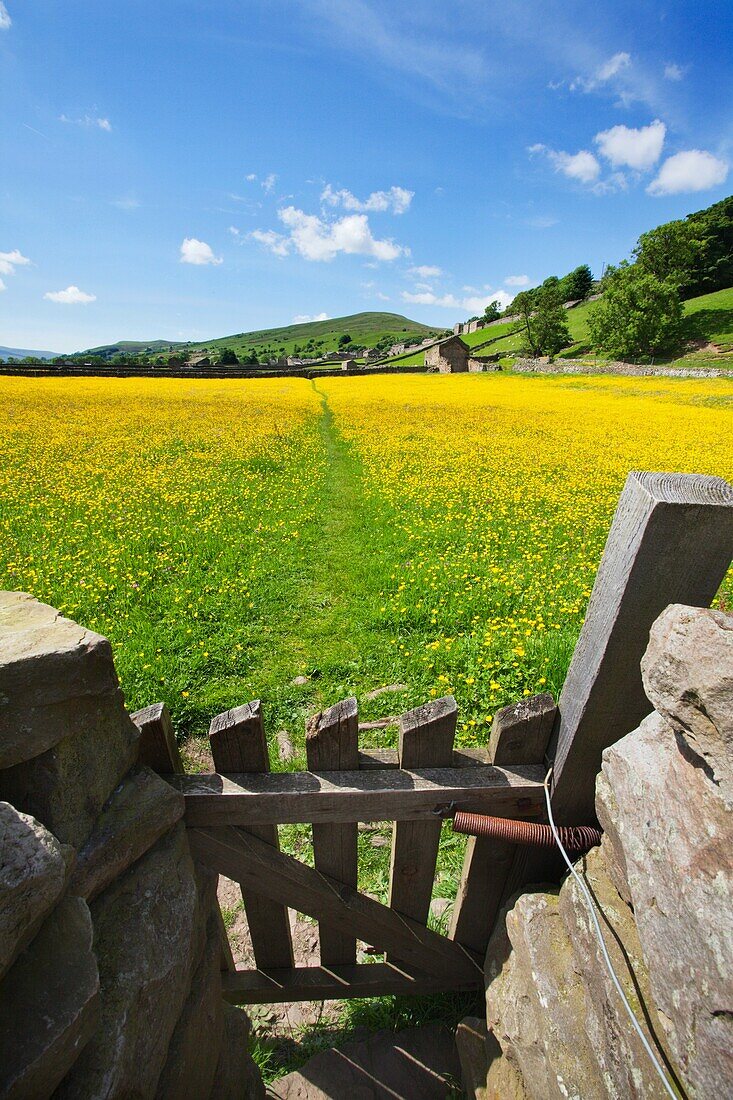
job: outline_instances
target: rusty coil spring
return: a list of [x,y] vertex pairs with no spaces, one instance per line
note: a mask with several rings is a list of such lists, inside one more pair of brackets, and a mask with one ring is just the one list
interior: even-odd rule
[[[550,825],[462,812],[454,813],[453,832],[506,841],[517,844],[551,849],[557,845]],[[564,826],[557,829],[562,844],[568,853],[580,854],[600,844],[602,835],[599,829],[588,826]]]

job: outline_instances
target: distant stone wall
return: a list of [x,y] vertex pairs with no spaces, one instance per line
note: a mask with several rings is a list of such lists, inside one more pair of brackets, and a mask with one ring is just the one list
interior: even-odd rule
[[512,371],[522,373],[565,374],[569,375],[589,374],[625,375],[639,377],[654,376],[692,378],[733,377],[733,369],[719,368],[680,368],[660,366],[638,366],[623,362],[580,363],[572,360],[551,361],[546,357],[538,359],[516,359],[512,365]]
[[[655,622],[641,670],[652,712],[638,728],[605,751],[596,789],[596,811],[604,832],[602,844],[580,861],[582,871],[605,916],[601,924],[616,973],[649,1041],[686,1097],[721,1100],[733,1090],[733,652],[733,614],[672,605]],[[487,1020],[465,1020],[457,1035],[470,1097],[535,1100],[658,1098],[667,1095],[626,1014],[605,967],[584,900],[574,879],[567,877],[560,889],[530,888],[511,901],[491,940],[486,960]]]
[[193,864],[183,821],[183,798],[151,769],[139,763],[140,731],[126,711],[108,641],[64,618],[53,609],[20,592],[0,595],[0,1096],[16,1100],[128,1098],[207,1099],[264,1097],[264,1088],[248,1052],[249,1022],[245,1014],[222,1003],[220,969],[221,947],[215,876]]

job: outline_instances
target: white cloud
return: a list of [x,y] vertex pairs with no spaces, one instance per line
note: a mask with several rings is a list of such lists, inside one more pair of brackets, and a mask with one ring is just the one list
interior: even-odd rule
[[7,289],[6,285],[2,279],[0,277],[0,292],[4,291]]
[[341,205],[344,209],[361,212],[385,212],[389,211],[396,215],[404,214],[409,208],[415,193],[398,186],[393,186],[387,191],[374,191],[364,200],[359,200],[353,193],[346,189],[334,190],[328,183],[320,196],[322,202],[335,206]]
[[504,280],[505,285],[516,287],[523,287],[528,285],[530,281],[529,277],[525,273],[520,275],[509,275]]
[[274,188],[278,178],[276,174],[270,172],[261,183],[262,188],[269,194]]
[[665,79],[675,82],[682,80],[685,74],[685,69],[681,66],[675,63],[670,62],[665,65],[664,70],[664,75]]
[[123,197],[123,198],[112,200],[110,204],[120,209],[126,211],[131,211],[139,208],[141,205],[140,201],[133,197]]
[[30,259],[22,255],[19,250],[16,249],[10,252],[0,252],[0,275],[14,275],[16,266],[24,266],[31,263]]
[[0,0],[0,30],[8,30],[12,24],[12,21],[4,3]]
[[528,150],[530,154],[543,154],[550,160],[556,171],[582,183],[592,183],[597,179],[600,173],[600,164],[592,153],[586,150],[581,150],[575,154],[554,150],[540,143],[539,143],[532,146]]
[[541,229],[548,229],[558,224],[558,219],[551,216],[538,215],[526,220],[526,224],[532,228]]
[[433,265],[420,265],[418,266],[414,266],[408,269],[408,274],[412,276],[424,279],[435,278],[439,277],[442,273],[442,269],[440,267]]
[[294,316],[293,321],[294,324],[307,323],[329,320],[329,313],[323,312],[318,314],[312,315],[303,314]]
[[195,238],[185,238],[180,247],[180,262],[193,265],[218,265],[223,262],[222,258],[215,256],[209,244]]
[[452,294],[439,295],[427,291],[415,293],[403,291],[401,295],[403,301],[413,304],[434,306],[472,314],[481,314],[493,300],[498,301],[500,308],[505,309],[512,300],[512,296],[502,290],[497,290],[485,296],[471,296],[459,298]]
[[706,190],[723,183],[727,177],[729,164],[706,151],[698,150],[686,150],[678,153],[668,158],[661,167],[657,177],[647,186],[647,193],[656,196]]
[[666,125],[657,118],[650,125],[634,129],[621,124],[599,133],[593,138],[601,154],[615,167],[627,167],[639,171],[650,170],[660,157],[666,134]]
[[70,285],[64,290],[53,292],[46,292],[43,298],[57,303],[66,304],[87,304],[95,301],[97,296],[84,292],[74,285]]
[[272,230],[264,231],[257,229],[250,233],[250,237],[261,244],[275,255],[282,257],[287,256],[290,251],[290,242],[287,237]]
[[257,180],[257,177],[255,173],[248,173],[245,178],[249,182],[253,182]]
[[234,225],[230,225],[227,230],[230,234],[236,238],[240,237],[241,233],[240,229]]
[[111,132],[112,128],[111,122],[108,118],[91,115],[88,114],[77,118],[72,118],[64,114],[59,116],[59,121],[68,124],[76,125],[88,128],[98,128],[106,132]]
[[293,249],[309,261],[330,262],[339,253],[370,256],[377,261],[391,261],[408,254],[408,250],[389,239],[374,238],[366,214],[352,214],[333,221],[309,214],[292,206],[288,206],[278,211],[278,216],[288,231],[287,236],[273,231],[256,230],[250,235],[276,255],[285,256]]
[[578,91],[591,92],[601,85],[606,83],[623,71],[631,67],[631,57],[629,53],[621,51],[615,54],[599,66],[590,78],[577,76],[569,85],[571,91]]

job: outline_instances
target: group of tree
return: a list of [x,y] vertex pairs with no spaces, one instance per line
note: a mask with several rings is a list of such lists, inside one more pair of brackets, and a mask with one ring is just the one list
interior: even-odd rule
[[599,350],[619,357],[663,355],[677,350],[683,340],[683,300],[733,285],[733,196],[684,219],[666,223],[641,235],[632,253],[633,260],[608,269],[602,282],[602,298],[588,318],[592,345]]

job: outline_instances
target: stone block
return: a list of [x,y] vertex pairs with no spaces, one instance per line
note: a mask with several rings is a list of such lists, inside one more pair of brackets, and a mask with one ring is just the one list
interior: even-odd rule
[[[590,1040],[598,1063],[599,1079],[605,1081],[609,1095],[621,1097],[638,1097],[651,1100],[663,1100],[667,1094],[627,1015],[604,962],[585,899],[575,879],[569,876],[563,884],[559,897],[559,910],[580,971],[586,996],[585,1032]],[[618,893],[607,871],[602,850],[594,847],[576,866],[603,915],[600,921],[606,946],[621,986],[648,1041],[662,1063],[669,1062],[665,1041],[666,1037],[657,1015],[632,911]]]
[[31,940],[63,892],[73,857],[73,850],[60,844],[58,840],[31,816],[20,813],[8,803],[0,802],[0,979]]
[[67,897],[53,910],[28,948],[21,954],[0,985],[0,1095],[7,1100],[40,1100],[52,1094],[92,1038],[99,1023],[99,980],[96,960],[92,950],[92,923],[87,905],[82,899]]
[[487,987],[487,1022],[506,1056],[518,1067],[530,1100],[567,1100],[567,1096],[582,1096],[584,1100],[595,1100],[606,1095],[600,1087],[597,1064],[592,1045],[579,1021],[585,1023],[586,999],[575,957],[559,912],[557,893],[528,894],[519,896],[505,915],[506,930],[498,928],[495,934],[499,940],[509,939],[511,951],[490,942],[489,952],[495,960],[489,971],[490,981]]
[[93,831],[79,853],[70,886],[71,890],[89,900],[95,897],[139,858],[184,815],[185,804],[183,796],[148,768],[141,767],[132,771],[115,790],[96,821]]
[[250,1021],[245,1013],[231,1005],[224,1004],[224,1034],[219,1061],[211,1094],[212,1100],[262,1100],[266,1095],[265,1086],[249,1051],[250,1029]]
[[1,593],[0,598],[0,797],[42,822],[61,842],[80,847],[113,789],[135,761],[139,732],[126,712],[108,640],[62,617],[52,608],[23,593]]
[[703,759],[728,797],[733,799],[733,615],[707,608],[695,608],[671,604],[654,623],[650,635],[650,641],[641,666],[645,690],[654,707],[679,731],[692,750]]
[[202,916],[196,879],[183,824],[179,824],[94,900],[91,907],[101,984],[101,1025],[57,1094],[64,1100],[95,1100],[153,1096],[167,1056],[168,1047],[190,989],[192,973],[203,948],[206,916]]
[[175,1029],[168,1050],[167,1059],[158,1083],[156,1094],[157,1100],[179,1100],[184,1096],[189,1100],[209,1100],[221,1052],[224,1024],[220,963],[221,953],[218,918],[213,908],[207,924],[207,937],[202,956],[193,975],[190,991]]
[[[605,782],[598,785],[598,799],[605,826],[613,835],[613,847],[622,850],[639,938],[653,995],[675,1064],[689,1092],[697,1097],[726,1095],[733,1079],[733,857],[733,805],[701,759],[681,750],[681,737],[659,714],[653,713],[638,728],[604,752],[602,769]],[[605,791],[613,791],[613,802],[607,801]]]
[[467,1100],[487,1100],[487,1077],[489,1065],[488,1048],[489,1038],[486,1021],[477,1017],[465,1017],[456,1028],[455,1041],[461,1068],[461,1079],[464,1093]]
[[72,736],[101,716],[99,706],[113,711],[115,720],[128,727],[109,641],[61,616],[56,610],[25,593],[0,592],[0,769],[7,768],[40,755],[58,743]]

